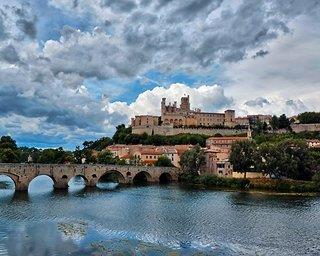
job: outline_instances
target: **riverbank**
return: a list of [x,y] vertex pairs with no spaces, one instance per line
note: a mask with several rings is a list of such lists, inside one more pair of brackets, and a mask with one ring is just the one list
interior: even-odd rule
[[293,193],[297,194],[318,193],[320,192],[320,185],[313,181],[307,181],[284,179],[278,180],[278,179],[256,178],[258,179],[234,178],[230,178],[220,177],[213,175],[208,174],[204,174],[199,176],[181,175],[179,181],[185,185],[189,185],[203,189],[227,189],[236,190],[257,191],[261,191],[279,193]]

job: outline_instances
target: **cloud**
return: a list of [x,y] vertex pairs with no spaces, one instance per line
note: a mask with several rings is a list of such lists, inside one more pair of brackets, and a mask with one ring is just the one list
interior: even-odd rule
[[[183,94],[190,94],[192,107],[199,107],[206,111],[222,111],[226,108],[236,108],[239,113],[254,112],[285,112],[289,114],[306,109],[319,109],[319,49],[319,1],[311,0],[304,3],[298,0],[289,1],[261,0],[236,1],[224,0],[190,0],[182,1],[160,0],[122,0],[116,1],[102,0],[67,0],[31,1],[3,0],[0,4],[0,122],[2,133],[17,134],[19,130],[27,136],[43,134],[48,137],[54,136],[66,142],[76,143],[87,136],[91,138],[112,133],[114,126],[122,122],[129,122],[129,117],[135,114],[159,114],[159,105],[162,97],[167,97],[169,101],[178,101]],[[121,95],[126,93],[130,83],[153,71],[168,75],[179,73],[195,76],[210,76],[213,81],[220,80],[224,85],[198,85],[197,80],[193,87],[183,84],[176,84],[171,81],[165,84],[154,80],[153,88],[141,93],[142,89],[137,90],[136,94],[130,97],[134,102],[121,101]],[[40,6],[46,6],[55,11],[61,24],[50,24],[48,17],[44,22]],[[60,35],[43,41],[37,39],[43,30]],[[117,91],[120,100],[115,102],[103,95],[113,95],[113,91]],[[122,80],[124,85],[110,84],[117,80]],[[222,73],[217,75],[213,68],[218,66]],[[86,20],[86,25],[76,23],[80,20]],[[60,31],[60,26],[65,23],[69,24]],[[27,119],[35,124],[28,126]]]
[[260,50],[257,52],[256,52],[254,56],[253,57],[253,58],[262,57],[263,57],[269,53],[268,51]]
[[258,114],[265,114],[278,115],[285,114],[290,117],[309,110],[309,108],[304,104],[302,100],[298,99],[296,100],[283,98],[281,97],[276,97],[264,98],[260,97],[262,98],[258,98],[244,102],[243,104],[236,104],[235,107],[237,115]]
[[263,107],[265,105],[269,105],[270,103],[267,99],[260,97],[257,98],[253,100],[246,101],[244,104],[251,107],[257,107],[255,106]]
[[172,84],[166,88],[158,86],[151,90],[148,90],[140,94],[137,98],[133,103],[129,104],[122,102],[117,102],[111,103],[109,107],[109,111],[114,112],[127,113],[129,117],[140,114],[145,114],[160,115],[160,107],[161,101],[163,97],[167,98],[167,102],[173,102],[175,101],[180,102],[180,98],[184,95],[190,95],[192,108],[200,108],[204,111],[223,111],[227,108],[231,106],[233,102],[232,98],[225,96],[224,91],[222,87],[218,85],[202,85],[196,88],[190,87],[184,84]]

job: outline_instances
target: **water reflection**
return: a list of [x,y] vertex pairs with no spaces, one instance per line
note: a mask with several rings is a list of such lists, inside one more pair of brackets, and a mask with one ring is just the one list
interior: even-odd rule
[[0,202],[3,201],[5,202],[10,201],[14,194],[15,190],[15,185],[13,180],[9,177],[4,175],[0,175]]
[[45,193],[49,193],[53,191],[54,189],[53,184],[54,186],[54,183],[51,177],[45,175],[41,175],[36,177],[30,182],[28,189],[28,193],[31,195],[40,195]]
[[[320,201],[318,197],[309,197],[247,193],[185,189],[175,185],[156,186],[118,187],[118,183],[106,183],[100,188],[84,187],[84,180],[76,176],[69,184],[69,190],[53,190],[51,181],[45,178],[39,180],[39,187],[29,187],[29,193],[15,192],[13,183],[6,178],[0,182],[0,254],[9,255],[110,255],[116,254],[131,255],[267,255],[290,255],[317,254],[320,249]],[[116,190],[103,190],[110,187]],[[43,190],[44,187],[51,190]]]
[[83,190],[86,186],[87,181],[86,181],[84,177],[80,176],[76,176],[72,178],[68,183],[69,188],[67,189],[71,192],[75,192]]

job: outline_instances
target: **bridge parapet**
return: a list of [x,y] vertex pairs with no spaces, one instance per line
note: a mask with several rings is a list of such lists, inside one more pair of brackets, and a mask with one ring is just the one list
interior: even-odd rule
[[87,186],[96,186],[100,178],[108,174],[112,173],[117,175],[119,183],[126,184],[132,184],[136,176],[143,174],[149,182],[158,182],[162,174],[168,174],[173,181],[177,181],[180,170],[174,167],[161,167],[141,166],[119,165],[88,164],[49,164],[27,163],[0,163],[0,173],[9,176],[15,183],[16,190],[22,191],[26,191],[31,181],[36,177],[42,175],[48,176],[53,180],[55,188],[64,189],[68,188],[68,183],[74,176],[80,176],[84,178]]

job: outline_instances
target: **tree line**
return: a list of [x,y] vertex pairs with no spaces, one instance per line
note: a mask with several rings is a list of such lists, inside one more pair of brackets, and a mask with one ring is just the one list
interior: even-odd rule
[[320,165],[320,149],[310,149],[304,140],[294,139],[285,139],[280,141],[263,142],[259,144],[254,141],[244,141],[236,142],[232,145],[231,152],[229,159],[232,165],[234,170],[243,173],[246,177],[246,172],[262,172],[273,178],[287,178],[297,180],[310,180],[312,176],[318,173]]

